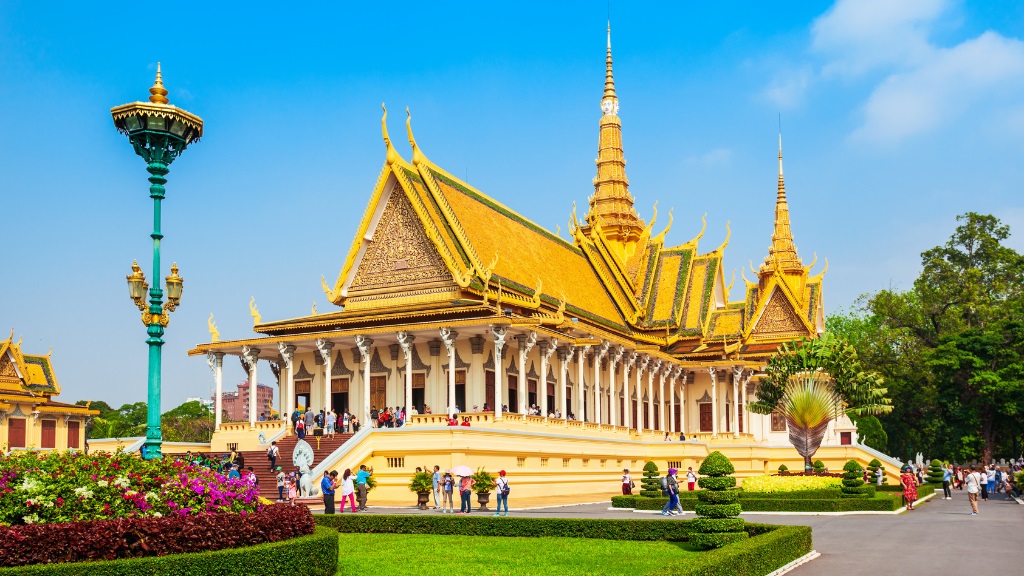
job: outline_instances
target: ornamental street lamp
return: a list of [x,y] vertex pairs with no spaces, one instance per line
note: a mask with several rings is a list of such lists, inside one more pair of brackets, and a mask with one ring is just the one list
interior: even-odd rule
[[[160,274],[161,202],[165,195],[166,176],[170,165],[190,144],[199,140],[203,130],[202,119],[170,104],[167,96],[168,92],[163,86],[159,62],[155,82],[150,89],[149,102],[136,102],[112,108],[111,112],[115,126],[119,132],[127,135],[136,153],[147,162],[147,170],[150,174],[150,197],[154,200],[153,221],[153,277],[156,281],[154,287],[149,287],[141,267],[134,261],[131,274],[127,276],[130,296],[142,313],[142,321],[147,328],[149,352],[148,361],[148,405],[145,447],[147,459],[160,458],[162,438],[160,429],[161,405],[161,351],[164,329],[169,323],[169,312],[174,310],[180,302],[183,283],[175,263],[171,268],[171,274],[165,278],[168,299],[165,306],[163,299],[164,292],[159,285]],[[148,306],[145,300],[148,291]]]

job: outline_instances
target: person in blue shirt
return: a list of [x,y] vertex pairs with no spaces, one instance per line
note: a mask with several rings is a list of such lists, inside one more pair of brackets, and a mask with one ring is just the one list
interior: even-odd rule
[[433,470],[432,481],[433,496],[435,504],[434,510],[440,509],[440,487],[441,475],[439,466],[435,465]]
[[358,510],[362,511],[366,511],[367,492],[368,488],[367,483],[368,478],[373,475],[373,471],[372,467],[368,469],[366,465],[360,465],[360,469],[356,476],[356,485],[358,506]]
[[321,482],[321,488],[325,507],[324,514],[334,514],[335,512],[334,498],[337,473],[336,471],[329,472],[325,471],[324,476]]
[[230,466],[230,470],[227,477],[230,479],[240,479],[240,474],[238,470],[237,466]]
[[951,499],[951,493],[950,486],[953,473],[953,469],[951,464],[947,464],[943,471],[942,483],[944,495],[944,499]]

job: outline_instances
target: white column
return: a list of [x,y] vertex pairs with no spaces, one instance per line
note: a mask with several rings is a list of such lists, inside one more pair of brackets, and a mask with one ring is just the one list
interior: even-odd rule
[[593,406],[594,420],[597,424],[601,424],[602,420],[601,399],[600,383],[601,367],[602,360],[608,352],[610,346],[610,342],[604,341],[600,348],[595,350],[594,365],[594,401]]
[[568,408],[566,399],[567,374],[573,355],[574,346],[571,343],[559,348],[559,356],[560,364],[558,388],[558,408],[563,419],[568,419]]
[[213,372],[215,381],[215,396],[214,400],[215,420],[215,430],[219,430],[222,423],[222,398],[223,376],[223,362],[224,352],[208,352],[207,356],[208,364]]
[[363,407],[362,412],[359,416],[361,427],[368,427],[371,425],[370,412],[370,366],[373,340],[361,335],[356,335],[355,340],[356,344],[360,351],[361,359],[363,363]]
[[743,375],[743,367],[736,366],[733,371],[733,379],[732,383],[733,387],[733,400],[731,408],[732,409],[731,424],[734,438],[739,436],[738,418],[739,394],[739,383]]
[[250,428],[254,428],[256,420],[257,396],[256,394],[258,386],[257,379],[257,368],[260,350],[252,347],[244,346],[242,348],[243,354],[250,366],[249,377],[249,418]]
[[717,391],[717,369],[714,367],[709,367],[708,370],[710,376],[712,396],[712,438],[717,438],[718,426],[718,420],[719,416],[718,412]]
[[[454,412],[455,408],[455,386],[456,364],[456,349],[455,344],[457,333],[449,328],[440,328],[440,335],[447,352],[449,361],[448,376],[447,406],[446,413],[451,417]],[[496,412],[500,414],[500,406]]]
[[546,391],[550,357],[556,350],[558,340],[554,338],[551,342],[545,341],[538,342],[541,362],[540,381],[538,385],[538,389],[540,404],[541,416],[547,418],[549,410]]
[[[322,405],[325,413],[331,410],[331,382],[332,378],[331,357],[331,353],[334,343],[325,339],[321,338],[316,340],[316,346],[323,360],[324,368],[323,396]],[[312,397],[310,402],[312,405]]]
[[608,423],[613,426],[617,425],[617,420],[616,413],[619,403],[619,399],[616,393],[615,370],[618,364],[621,360],[625,352],[624,346],[618,346],[610,357],[609,368],[609,399],[608,410],[609,414]]
[[752,435],[751,430],[752,430],[751,426],[750,415],[748,407],[748,394],[747,392],[749,383],[753,374],[753,370],[747,372],[747,376],[746,377],[741,385],[741,395],[743,399],[743,432]]
[[654,418],[654,393],[653,382],[660,369],[663,360],[655,360],[648,374],[648,394],[649,398],[648,407],[648,422],[652,429],[656,429],[657,425]]
[[643,421],[642,412],[643,408],[642,389],[642,377],[648,366],[651,359],[650,356],[645,355],[638,366],[635,379],[635,389],[637,398],[637,402],[635,424],[635,428],[638,434],[643,432]]
[[581,421],[586,421],[584,410],[585,406],[584,399],[584,360],[590,349],[591,345],[585,345],[576,349],[578,350],[577,356],[578,370],[577,387],[578,391],[576,400],[577,408],[575,412],[576,418]]
[[[629,379],[630,371],[638,357],[638,352],[632,351],[623,363],[623,374],[622,385],[623,407],[621,417],[621,425],[627,428],[630,427],[631,402],[630,395]],[[616,424],[613,420],[612,425]]]
[[686,435],[688,431],[686,425],[686,415],[689,404],[686,400],[686,392],[687,388],[686,384],[689,373],[681,369],[682,378],[680,384],[680,432]]
[[295,347],[283,343],[279,343],[279,349],[286,372],[285,386],[283,388],[281,393],[285,395],[283,420],[284,419],[286,423],[286,434],[290,435],[290,419],[294,409],[294,367],[293,362]]
[[658,422],[660,431],[666,431],[667,429],[665,425],[666,416],[665,403],[666,389],[665,385],[668,374],[672,369],[671,365],[666,363],[663,368],[659,377],[659,415]]
[[504,369],[502,363],[502,350],[505,344],[505,340],[508,330],[508,326],[498,325],[492,325],[491,330],[494,340],[495,351],[494,356],[495,386],[495,395],[494,418],[496,422],[502,420],[502,392],[504,381]]
[[679,371],[679,367],[677,366],[670,370],[669,393],[669,421],[668,428],[670,432],[674,434],[676,432],[675,425],[676,406],[675,401],[675,395],[676,387]]
[[529,353],[537,341],[537,335],[534,331],[527,335],[521,334],[514,336],[518,343],[518,396],[519,412],[525,415],[528,411],[528,383],[526,375],[526,359]]
[[405,380],[404,409],[410,412],[412,405],[412,374],[413,344],[414,336],[404,331],[399,331],[397,338],[398,342],[402,349],[405,356]]

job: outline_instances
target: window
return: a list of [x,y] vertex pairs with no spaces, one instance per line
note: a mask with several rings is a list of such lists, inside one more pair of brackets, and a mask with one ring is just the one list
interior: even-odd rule
[[76,449],[80,448],[80,423],[77,421],[69,421],[67,424],[67,435],[68,433],[67,446],[70,449]]
[[26,420],[21,418],[8,418],[8,446],[12,448],[17,447],[22,448],[26,447]]
[[521,468],[525,466],[526,458],[524,457],[517,457],[517,467]]
[[682,462],[680,461],[667,461],[667,467],[670,468],[676,468],[677,470],[682,468]]
[[783,432],[787,430],[787,426],[785,417],[779,412],[776,411],[771,413],[771,432]]
[[42,420],[41,425],[41,448],[56,448],[56,420]]
[[583,459],[582,460],[582,467],[587,468],[585,467],[589,467],[589,462],[590,460],[586,458],[585,458]]
[[569,458],[562,458],[563,468],[568,468],[570,465],[571,459]]
[[389,457],[385,460],[387,460],[387,464],[389,468],[404,468],[405,466],[404,461],[404,457]]
[[603,468],[607,467],[607,459],[601,459],[600,461],[602,469]]
[[851,445],[852,441],[851,432],[840,432],[840,445]]
[[548,458],[541,458],[540,461],[540,466],[543,467],[547,467],[548,465]]

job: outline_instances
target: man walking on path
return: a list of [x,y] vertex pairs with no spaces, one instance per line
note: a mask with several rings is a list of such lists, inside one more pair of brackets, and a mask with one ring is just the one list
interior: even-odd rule
[[967,485],[967,489],[970,505],[972,510],[971,515],[978,515],[978,494],[981,490],[982,482],[980,475],[976,470],[975,465],[970,465],[970,472],[967,476],[965,483]]
[[358,509],[361,511],[366,511],[367,493],[368,486],[367,485],[368,478],[373,475],[373,470],[371,467],[368,471],[366,465],[360,465],[360,469],[356,476],[356,485],[358,505]]
[[661,514],[665,516],[675,515],[674,509],[679,504],[678,495],[678,483],[675,477],[677,470],[674,468],[670,468],[665,477],[662,478],[661,485],[663,491],[663,495],[668,496],[669,500],[663,508]]
[[439,466],[435,464],[432,477],[432,484],[433,496],[435,504],[434,510],[440,509],[440,487],[441,475]]

